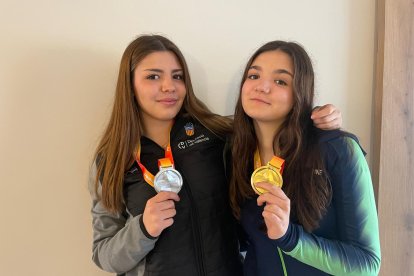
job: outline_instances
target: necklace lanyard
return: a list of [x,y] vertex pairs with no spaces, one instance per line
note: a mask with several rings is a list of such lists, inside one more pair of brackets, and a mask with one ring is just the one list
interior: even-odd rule
[[[275,156],[273,156],[271,160],[270,160],[268,164],[278,169],[279,169],[281,174],[283,173],[284,166],[284,162],[285,162],[282,158]],[[261,163],[260,154],[258,148],[257,148],[254,154],[254,168],[255,170],[263,165]]]
[[[143,174],[144,179],[150,186],[154,187],[154,176],[151,172],[146,169],[144,165],[140,162],[140,158],[141,148],[140,143],[138,143],[135,158]],[[170,140],[165,150],[165,158],[162,158],[158,160],[158,164],[159,168],[164,167],[169,167],[174,166],[174,162],[171,148],[170,144]]]
[[[284,160],[276,156],[272,156],[274,157],[269,161],[268,165],[272,166],[280,170],[280,174],[282,174],[284,167]],[[254,169],[256,170],[258,168],[262,167],[259,150],[257,148],[254,154]],[[277,247],[282,266],[284,276],[288,276],[287,271],[282,252],[280,248],[278,247]]]

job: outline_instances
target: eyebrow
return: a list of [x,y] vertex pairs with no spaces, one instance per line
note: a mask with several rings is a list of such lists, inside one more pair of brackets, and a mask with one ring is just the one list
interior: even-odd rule
[[[277,69],[272,72],[274,73],[283,74],[287,74],[291,76],[293,79],[293,74],[287,70],[285,69]],[[262,71],[262,68],[259,66],[253,65],[249,67],[249,71],[251,69],[259,70],[257,71]]]
[[[164,71],[160,69],[152,68],[148,68],[150,69],[146,69],[143,71],[149,71],[163,73]],[[185,70],[181,69],[174,69],[173,68],[172,73],[182,72]]]

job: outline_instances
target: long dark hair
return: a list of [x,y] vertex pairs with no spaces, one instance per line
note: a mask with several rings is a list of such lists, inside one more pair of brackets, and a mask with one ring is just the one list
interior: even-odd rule
[[249,69],[253,62],[260,54],[270,51],[282,51],[291,57],[294,68],[293,86],[294,104],[290,112],[274,138],[274,145],[279,145],[281,156],[286,162],[285,169],[283,174],[284,182],[283,190],[291,200],[291,216],[303,225],[305,229],[309,231],[317,227],[319,221],[326,210],[331,198],[331,189],[330,184],[326,176],[319,173],[324,167],[323,161],[320,154],[313,124],[310,118],[312,110],[314,94],[314,73],[311,61],[305,50],[298,43],[281,41],[273,41],[267,43],[258,49],[248,61],[241,82],[239,96],[235,109],[234,122],[234,133],[232,149],[233,162],[232,167],[232,177],[230,185],[230,198],[233,211],[236,217],[240,218],[240,207],[247,198],[253,197],[254,193],[250,185],[250,175],[253,170],[253,156],[258,144],[252,120],[243,110],[241,99],[241,91]]
[[125,171],[133,164],[133,154],[136,146],[142,135],[141,131],[140,108],[135,99],[133,87],[133,73],[136,67],[145,57],[154,52],[167,51],[173,53],[177,58],[183,70],[184,80],[186,90],[186,94],[184,102],[180,112],[184,116],[190,116],[197,120],[207,128],[218,136],[223,137],[231,132],[232,129],[231,120],[213,113],[194,95],[189,72],[184,56],[176,45],[168,39],[159,35],[144,35],[138,37],[129,44],[125,50],[121,59],[115,97],[111,116],[109,122],[97,148],[95,153],[94,160],[96,160],[97,170],[95,187],[95,191],[98,196],[100,182],[102,186],[101,200],[104,206],[110,211],[115,213],[121,211],[123,206],[123,179]]

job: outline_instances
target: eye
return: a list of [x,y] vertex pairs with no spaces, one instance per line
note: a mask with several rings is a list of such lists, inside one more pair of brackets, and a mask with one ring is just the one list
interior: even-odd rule
[[287,84],[285,81],[281,80],[275,80],[275,82],[277,85],[286,86]]
[[160,79],[160,76],[155,74],[150,74],[152,75],[149,75],[145,78],[151,80],[156,80]]
[[259,75],[255,74],[250,74],[246,77],[249,79],[254,80],[259,79]]
[[183,74],[175,74],[174,76],[173,74],[173,79],[178,80],[183,80],[184,79]]

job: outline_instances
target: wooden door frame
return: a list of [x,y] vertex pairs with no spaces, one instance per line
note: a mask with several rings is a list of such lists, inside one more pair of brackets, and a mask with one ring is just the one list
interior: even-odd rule
[[373,106],[373,158],[372,166],[374,189],[377,201],[382,255],[382,262],[380,275],[414,275],[414,129],[414,0],[376,0],[376,47],[375,76]]

